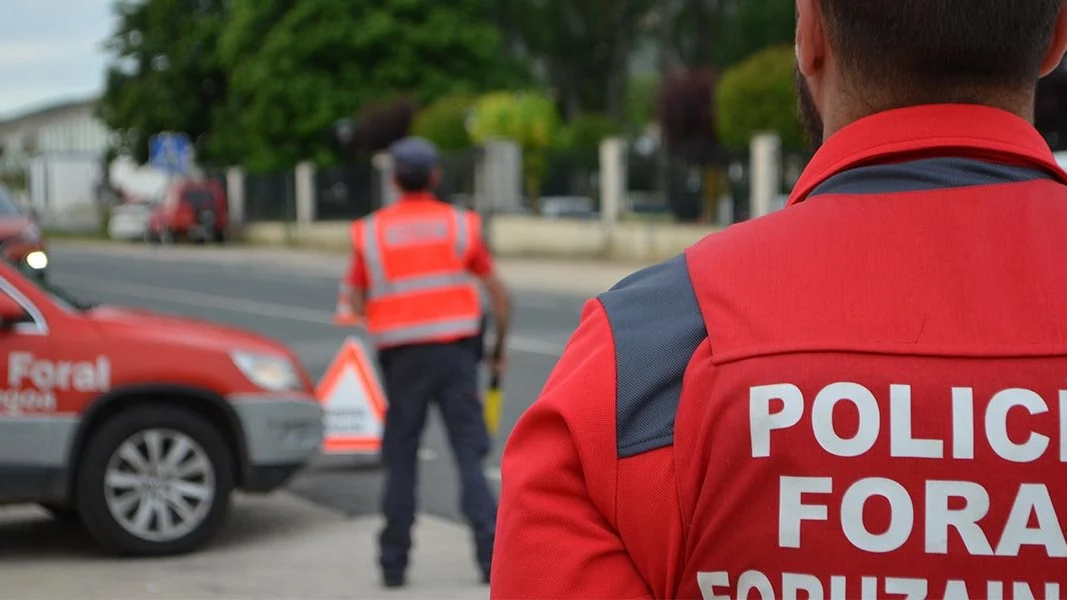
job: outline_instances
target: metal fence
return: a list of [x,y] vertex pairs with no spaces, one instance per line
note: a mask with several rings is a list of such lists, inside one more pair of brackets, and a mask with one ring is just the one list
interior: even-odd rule
[[442,153],[440,160],[442,172],[442,179],[436,191],[439,198],[450,203],[467,208],[473,208],[475,203],[477,165],[482,151],[478,148],[460,150]]
[[669,217],[681,222],[692,222],[700,220],[706,216],[708,203],[706,198],[714,192],[707,185],[710,166],[699,162],[653,154],[643,154],[630,152],[627,159],[627,175],[628,193],[625,210],[633,214]]
[[280,173],[254,174],[247,174],[245,178],[245,218],[247,222],[290,222],[296,220],[295,185],[295,174],[292,170]]
[[323,169],[318,169],[315,174],[315,213],[318,221],[349,221],[368,215],[380,205],[376,203],[373,187],[375,183],[374,168],[369,160]]
[[579,149],[577,150],[557,150],[546,153],[545,170],[541,191],[541,196],[578,196],[591,198],[599,203],[599,155],[597,149]]
[[639,214],[665,214],[669,213],[666,196],[663,192],[663,186],[660,156],[656,154],[639,153],[632,149],[627,154],[627,195],[623,208],[624,212]]

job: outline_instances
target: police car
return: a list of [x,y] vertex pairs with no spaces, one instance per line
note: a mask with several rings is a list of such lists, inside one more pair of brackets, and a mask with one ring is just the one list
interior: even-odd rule
[[59,519],[78,520],[105,549],[123,555],[158,556],[194,551],[209,541],[223,525],[233,489],[267,493],[279,487],[320,450],[323,433],[322,409],[312,395],[312,383],[291,352],[274,341],[236,330],[129,309],[85,305],[27,276],[5,262],[0,265],[0,504],[39,503]]

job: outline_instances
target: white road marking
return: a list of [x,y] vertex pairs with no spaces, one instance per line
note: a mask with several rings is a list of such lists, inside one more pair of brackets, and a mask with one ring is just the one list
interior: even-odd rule
[[[79,289],[192,306],[267,317],[284,319],[320,325],[333,325],[334,313],[329,311],[274,303],[143,284],[137,284],[80,275],[62,275],[56,279]],[[512,336],[508,347],[514,351],[557,358],[562,355],[563,345],[532,338]]]

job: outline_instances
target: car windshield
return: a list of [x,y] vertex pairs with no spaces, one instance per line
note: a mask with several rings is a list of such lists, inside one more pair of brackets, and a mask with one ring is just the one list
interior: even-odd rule
[[0,217],[17,216],[22,214],[22,212],[8,189],[0,183]]
[[214,197],[210,190],[200,189],[194,189],[185,192],[182,197],[184,202],[188,203],[197,210],[212,209],[214,204]]

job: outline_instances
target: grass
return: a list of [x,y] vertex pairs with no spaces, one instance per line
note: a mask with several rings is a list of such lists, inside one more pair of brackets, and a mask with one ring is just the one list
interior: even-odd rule
[[104,233],[99,231],[76,231],[62,230],[44,229],[42,232],[46,240],[98,241],[111,241],[109,237]]

